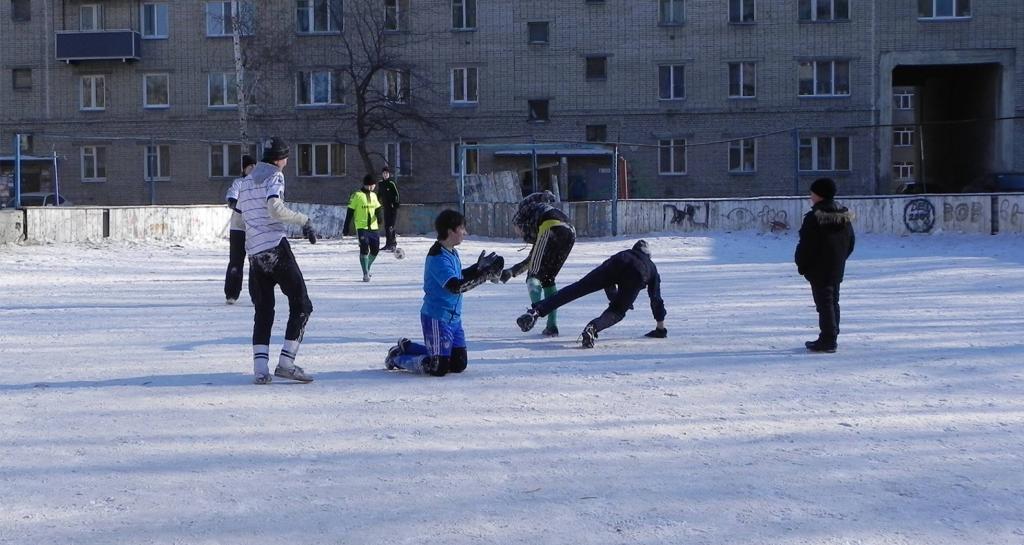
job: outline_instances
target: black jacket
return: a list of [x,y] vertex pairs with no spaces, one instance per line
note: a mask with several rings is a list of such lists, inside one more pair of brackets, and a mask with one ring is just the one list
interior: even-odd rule
[[634,248],[619,252],[612,256],[599,266],[608,281],[605,291],[609,299],[613,304],[618,302],[626,307],[618,310],[623,314],[627,308],[631,308],[631,304],[640,290],[646,287],[650,299],[651,309],[655,320],[660,321],[664,320],[667,314],[660,290],[660,276],[656,267],[648,254],[638,249]]
[[400,207],[399,191],[393,177],[387,180],[380,183],[378,189],[378,197],[383,208],[390,209],[396,209]]
[[829,199],[819,202],[804,216],[795,253],[795,261],[799,273],[812,283],[841,283],[844,276],[846,260],[854,252],[855,236],[852,225],[853,215],[849,210],[833,200]]

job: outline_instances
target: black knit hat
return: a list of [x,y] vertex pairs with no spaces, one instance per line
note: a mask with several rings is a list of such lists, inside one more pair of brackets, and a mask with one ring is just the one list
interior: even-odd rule
[[263,156],[263,162],[273,162],[279,160],[288,158],[289,154],[289,150],[287,142],[283,139],[275,136],[271,138],[270,145],[264,149]]
[[825,177],[815,180],[810,187],[810,191],[825,199],[833,199],[838,191],[835,183],[832,179]]
[[367,174],[363,177],[362,184],[364,186],[373,185],[377,183],[376,177],[371,174]]
[[256,165],[257,161],[250,155],[247,154],[242,156],[242,167],[243,171],[247,167]]

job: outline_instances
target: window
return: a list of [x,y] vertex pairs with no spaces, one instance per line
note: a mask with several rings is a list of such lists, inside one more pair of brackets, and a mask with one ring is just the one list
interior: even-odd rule
[[314,71],[300,71],[297,75],[297,104],[301,106],[320,106],[344,104],[344,94],[341,73],[337,71],[325,70],[316,70]]
[[756,171],[756,139],[741,139],[729,142],[729,173],[752,173]]
[[451,102],[458,104],[478,103],[478,70],[474,67],[466,67],[464,68],[453,68],[451,78]]
[[686,139],[668,139],[666,140],[659,140],[659,174],[665,174],[674,175],[686,173]]
[[463,30],[474,29],[476,26],[476,0],[451,0],[452,8],[452,29]]
[[849,78],[849,63],[845,61],[807,61],[799,63],[799,96],[846,96],[850,95]]
[[384,22],[384,29],[391,31],[401,31],[407,29],[407,20],[408,0],[384,0],[385,13]]
[[97,31],[104,29],[103,20],[103,9],[101,4],[84,4],[79,7],[79,31]]
[[894,94],[894,107],[898,110],[913,110],[913,92],[898,92]]
[[385,146],[385,161],[393,173],[397,176],[408,176],[411,172],[411,143],[407,141],[388,143]]
[[168,38],[168,5],[165,3],[147,3],[142,5],[142,20],[141,24],[142,32],[142,37],[146,39],[161,39]]
[[301,34],[326,33],[337,33],[341,31],[342,4],[340,0],[297,0],[296,9],[296,31]]
[[599,125],[586,125],[585,130],[585,138],[587,142],[608,142],[607,133],[607,125],[601,124]]
[[17,22],[27,22],[31,20],[31,0],[11,0],[11,20]]
[[13,88],[17,90],[31,90],[33,85],[32,78],[32,70],[29,68],[16,68],[12,70],[12,78]]
[[218,1],[206,3],[206,18],[207,36],[211,37],[226,36],[231,36],[237,21],[239,33],[245,35],[252,33],[254,17],[254,8],[251,1]]
[[238,177],[242,176],[242,156],[244,153],[255,154],[255,151],[251,146],[247,151],[242,144],[212,144],[210,147],[210,177]]
[[894,128],[893,141],[893,145],[896,147],[908,147],[913,146],[914,127],[898,127]]
[[549,22],[545,21],[540,22],[527,22],[529,43],[534,44],[545,44],[549,42]]
[[101,75],[86,75],[81,77],[80,94],[80,109],[86,111],[97,111],[105,109],[105,76]]
[[664,25],[681,25],[684,21],[684,0],[659,0],[659,24]]
[[799,21],[832,21],[849,20],[849,0],[799,0]]
[[893,167],[893,176],[896,181],[914,181],[914,162],[894,162]]
[[528,100],[528,121],[535,122],[543,122],[549,120],[549,99],[537,99],[535,100]]
[[219,72],[208,74],[208,107],[237,107],[238,90],[237,87],[237,78],[234,72]]
[[684,65],[663,65],[659,67],[659,98],[663,100],[678,100],[685,98],[684,77]]
[[311,177],[343,176],[346,172],[346,146],[338,143],[311,143],[298,145],[298,153],[297,171],[299,176]]
[[[479,174],[479,149],[467,149],[465,154],[466,170],[466,175]],[[459,151],[460,147],[458,142],[452,144],[452,175],[460,175],[460,162]],[[466,145],[474,145],[479,142],[474,141],[462,141]]]
[[169,74],[143,74],[144,84],[143,103],[145,108],[167,108],[170,106],[169,99]]
[[587,56],[585,64],[586,79],[607,79],[607,56]]
[[755,18],[755,0],[729,0],[729,21],[735,23],[741,23],[754,22]]
[[756,70],[755,63],[751,62],[740,62],[736,63],[729,63],[729,98],[752,98],[756,96]]
[[799,142],[799,171],[850,171],[850,137],[821,137],[800,137]]
[[918,0],[919,8],[919,17],[932,19],[951,18],[967,18],[971,17],[970,4],[970,0]]
[[170,145],[147,145],[145,151],[145,159],[144,174],[147,180],[164,181],[170,179]]
[[34,139],[32,134],[19,134],[18,146],[23,154],[31,154],[33,147],[33,141]]
[[410,96],[410,85],[408,72],[403,70],[385,70],[385,98],[388,102],[397,103],[403,103],[407,102]]
[[81,149],[81,177],[82,181],[105,181],[106,177],[106,148],[103,146],[83,146]]

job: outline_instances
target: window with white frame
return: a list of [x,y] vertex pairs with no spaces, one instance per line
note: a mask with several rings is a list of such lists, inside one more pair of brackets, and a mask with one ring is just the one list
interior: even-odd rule
[[659,0],[659,24],[664,25],[679,25],[683,24],[685,19],[684,0]]
[[588,142],[607,142],[608,140],[607,124],[589,124],[585,126],[585,140]]
[[296,81],[296,96],[297,104],[301,106],[323,106],[344,104],[344,91],[342,83],[343,79],[341,71],[323,70],[311,70],[309,71],[298,71]]
[[83,4],[79,6],[79,31],[97,31],[104,29],[103,20],[103,8],[102,4]]
[[408,71],[402,70],[385,70],[385,99],[390,102],[395,103],[404,103],[408,101],[410,94],[410,88],[409,75]]
[[145,149],[145,156],[144,173],[146,180],[165,181],[170,179],[170,145],[147,145]]
[[300,34],[329,33],[337,33],[341,31],[342,5],[342,0],[297,0],[296,9],[296,31]]
[[477,4],[476,0],[451,0],[452,10],[452,28],[459,30],[466,30],[476,28],[476,18]]
[[915,130],[911,127],[899,127],[894,128],[893,139],[893,145],[896,147],[908,147],[913,146],[913,138]]
[[34,137],[33,134],[20,134],[18,138],[18,146],[22,154],[30,154],[32,153]]
[[684,71],[684,65],[679,64],[677,65],[662,65],[658,67],[659,83],[659,99],[664,100],[679,100],[685,98]]
[[799,21],[840,21],[849,20],[849,0],[799,0]]
[[752,62],[738,62],[734,63],[729,63],[729,98],[754,98],[756,95],[756,65]]
[[970,0],[918,0],[919,8],[919,17],[925,19],[938,19],[967,18],[971,17],[971,9]]
[[391,171],[397,176],[407,176],[411,174],[411,143],[408,141],[399,141],[385,144],[385,160]]
[[143,74],[143,104],[145,108],[167,108],[170,106],[169,97],[169,74]]
[[252,33],[255,12],[253,2],[246,0],[235,0],[231,1],[207,1],[206,6],[206,19],[207,37],[231,36],[237,22],[240,35],[247,35]]
[[[465,150],[466,174],[479,174],[479,150],[474,148]],[[451,147],[452,171],[452,175],[460,175],[461,170],[460,155],[459,153],[460,147],[458,142],[454,142]],[[476,141],[468,141],[463,141],[463,145],[474,145],[479,143]]]
[[685,174],[687,170],[686,149],[686,139],[665,139],[659,141],[659,174],[668,175],[674,175]]
[[208,106],[214,108],[237,107],[238,90],[237,87],[237,77],[235,72],[217,72],[208,74]]
[[165,1],[158,3],[143,3],[141,13],[142,22],[141,20],[142,37],[145,39],[163,39],[168,38],[169,34],[168,11],[168,5]]
[[209,161],[210,165],[209,173],[210,177],[232,177],[234,178],[242,176],[242,156],[247,153],[251,155],[255,155],[255,150],[254,146],[244,146],[241,144],[212,144],[210,147]]
[[324,143],[306,143],[298,145],[298,151],[297,172],[299,176],[306,177],[344,176],[346,172],[346,145],[338,143]]
[[105,109],[105,76],[101,75],[82,75],[80,81],[80,109],[84,111],[97,111]]
[[799,63],[799,96],[850,96],[849,61],[833,60],[822,60],[820,61],[804,61]]
[[851,164],[850,141],[849,137],[813,136],[815,137],[800,137],[799,142],[799,171],[849,171]]
[[478,103],[478,69],[474,67],[461,67],[459,68],[453,68],[451,74],[451,102],[455,104],[473,104]]
[[901,162],[893,162],[893,176],[896,181],[914,181],[914,163],[905,161]]
[[729,21],[735,23],[741,23],[754,22],[755,18],[755,0],[729,0]]
[[384,0],[384,29],[390,31],[399,31],[406,30],[408,22],[407,12],[409,7],[408,0]]
[[729,172],[734,173],[752,173],[756,171],[756,139],[746,139],[734,140],[729,143]]
[[81,149],[81,177],[82,181],[104,181],[106,178],[106,147],[102,146],[83,146]]
[[894,94],[894,107],[898,110],[909,110],[913,109],[913,100],[914,94],[911,92],[898,92]]

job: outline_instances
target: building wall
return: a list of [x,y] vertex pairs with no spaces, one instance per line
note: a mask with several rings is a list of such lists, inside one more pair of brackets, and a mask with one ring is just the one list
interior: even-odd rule
[[[424,77],[415,85],[413,100],[433,116],[436,131],[412,130],[412,175],[399,181],[406,201],[447,202],[458,195],[451,165],[451,143],[461,138],[483,142],[584,141],[587,124],[604,124],[630,166],[632,194],[645,198],[731,197],[801,194],[821,172],[796,172],[797,135],[848,136],[851,141],[851,170],[831,173],[847,195],[891,192],[891,129],[864,128],[891,122],[891,94],[879,61],[884,55],[935,54],[954,56],[998,52],[1009,82],[1001,107],[1002,115],[1024,113],[1024,73],[1015,57],[1024,45],[1024,4],[1016,0],[973,2],[970,20],[920,21],[916,2],[851,1],[848,22],[799,22],[797,0],[758,2],[754,24],[729,23],[726,2],[686,1],[686,23],[676,26],[658,25],[658,1],[557,2],[530,0],[500,3],[479,0],[476,30],[452,31],[449,4],[446,0],[412,0],[409,32],[390,36],[393,47]],[[220,203],[231,178],[210,177],[209,145],[239,140],[237,111],[207,107],[207,75],[233,69],[231,38],[206,37],[203,0],[169,1],[169,39],[144,40],[141,62],[98,61],[67,64],[54,61],[53,31],[77,28],[78,1],[33,0],[31,22],[11,21],[11,2],[0,2],[0,150],[15,131],[35,134],[35,154],[59,153],[61,187],[75,203],[98,205]],[[279,134],[293,143],[330,141],[347,142],[345,175],[322,178],[298,178],[294,160],[287,168],[289,200],[341,205],[358,186],[364,170],[353,145],[352,104],[318,109],[295,106],[295,71],[338,66],[343,55],[337,36],[296,36],[293,1],[260,2],[260,44],[268,48],[250,131],[252,141]],[[850,63],[849,97],[798,97],[798,62],[839,58]],[[479,70],[479,103],[469,106],[448,104],[450,69],[465,65]],[[1008,169],[1024,170],[1024,122],[1005,121],[998,144]],[[658,140],[684,137],[688,143],[685,175],[658,174]],[[728,62],[756,62],[756,98],[728,98]],[[758,136],[755,173],[729,174],[729,139]],[[142,106],[142,75],[166,72],[170,77],[170,109],[147,109]],[[171,181],[147,183],[143,170],[146,144],[171,146]],[[81,75],[102,74],[106,80],[106,109],[100,112],[81,111],[78,96]],[[107,181],[81,182],[82,145],[107,145]],[[684,65],[685,99],[658,100],[658,64]],[[109,0],[104,3],[108,28],[139,28],[140,2]],[[550,98],[550,121],[535,124],[527,120],[527,100]],[[588,80],[584,64],[588,55],[608,55],[608,77]],[[529,44],[527,22],[549,21],[549,43]],[[12,68],[26,66],[33,69],[33,89],[13,90]],[[482,152],[481,168],[529,168],[529,158],[499,161]],[[383,141],[376,141],[372,150],[382,152]]]

